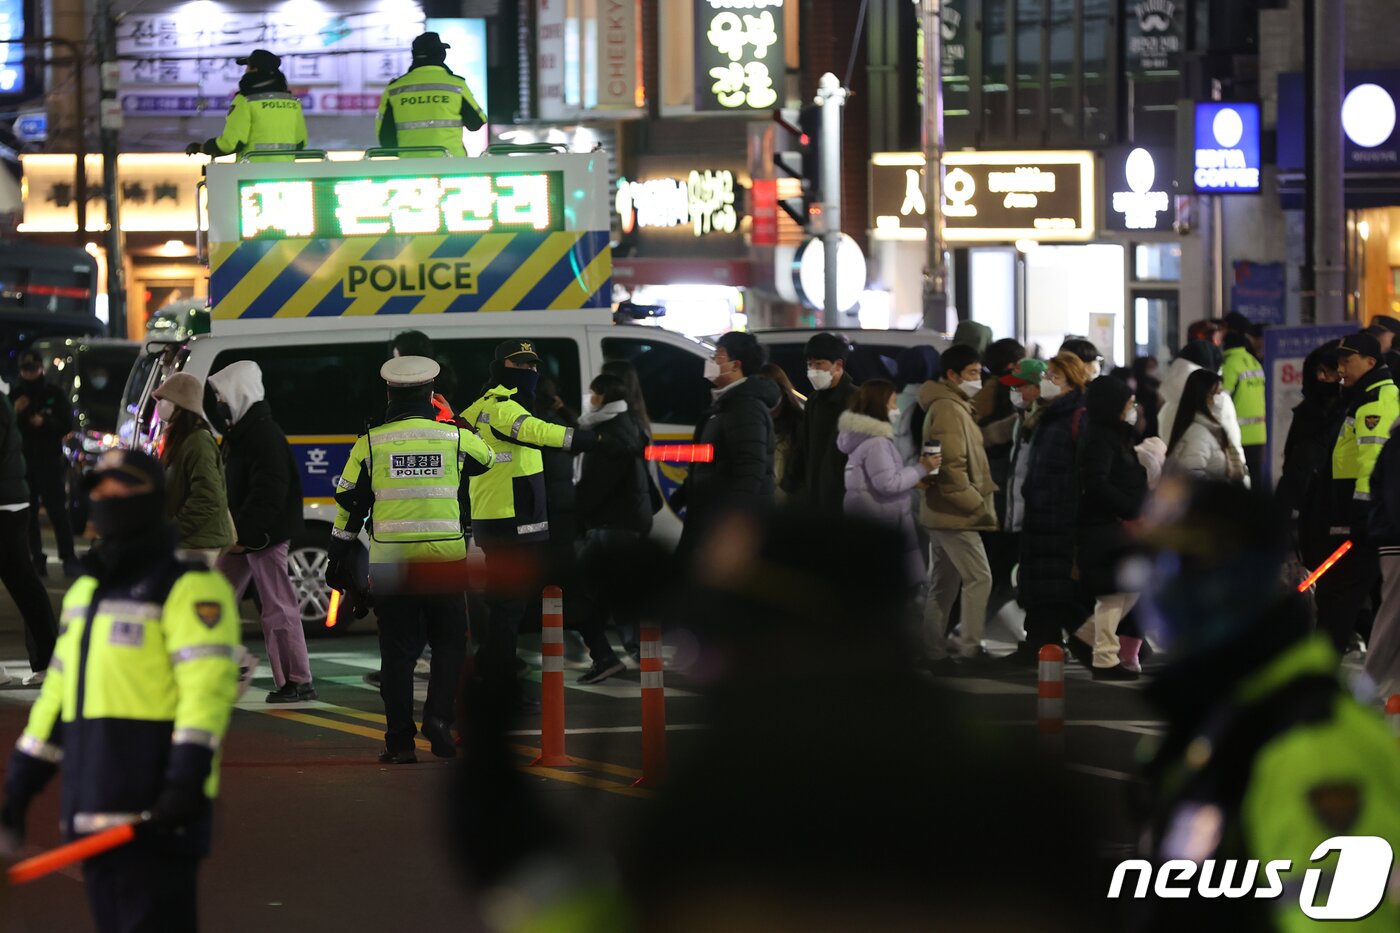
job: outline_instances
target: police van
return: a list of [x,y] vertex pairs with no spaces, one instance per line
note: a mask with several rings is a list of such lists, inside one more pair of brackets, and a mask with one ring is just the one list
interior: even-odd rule
[[[308,631],[323,628],[330,602],[323,575],[334,510],[334,482],[357,436],[382,416],[386,392],[378,373],[394,336],[409,329],[426,333],[446,370],[439,386],[457,412],[480,396],[496,344],[508,338],[530,339],[541,358],[540,376],[553,382],[564,404],[578,412],[590,381],[608,360],[628,360],[640,377],[656,441],[687,440],[711,398],[702,371],[713,346],[657,328],[612,323],[606,163],[601,153],[339,162],[211,164],[208,183],[211,332],[147,344],[145,360],[134,369],[124,402],[133,445],[153,447],[161,430],[151,393],[172,373],[183,370],[206,382],[205,413],[220,428],[207,377],[234,362],[250,359],[261,367],[268,406],[290,441],[301,471],[306,528],[292,543],[288,562]],[[685,475],[684,464],[657,463],[654,475],[667,502]],[[681,522],[668,506],[656,517],[654,536],[678,538]]]

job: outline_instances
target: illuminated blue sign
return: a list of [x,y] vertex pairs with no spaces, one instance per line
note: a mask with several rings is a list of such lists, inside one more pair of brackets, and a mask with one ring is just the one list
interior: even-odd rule
[[1260,189],[1261,154],[1260,149],[1260,112],[1258,103],[1236,102],[1204,102],[1195,104],[1193,152],[1193,180],[1195,191],[1205,193],[1257,193]]
[[0,95],[23,94],[25,89],[24,46],[19,43],[25,36],[24,0],[0,0],[0,43],[0,87]]

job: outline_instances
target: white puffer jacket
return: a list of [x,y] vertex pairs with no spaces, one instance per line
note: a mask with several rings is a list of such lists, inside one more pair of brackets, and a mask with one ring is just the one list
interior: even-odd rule
[[[1157,418],[1162,437],[1170,449],[1172,441],[1170,436],[1187,378],[1200,367],[1181,357],[1171,362],[1159,392],[1164,402]],[[1219,410],[1214,413],[1242,460],[1243,452],[1236,408],[1230,396],[1222,391],[1218,394]]]
[[1174,472],[1212,481],[1233,481],[1248,486],[1242,451],[1237,455],[1235,477],[1230,475],[1230,455],[1226,448],[1228,439],[1223,427],[1204,415],[1198,414],[1187,428],[1179,442],[1172,446],[1166,461]]

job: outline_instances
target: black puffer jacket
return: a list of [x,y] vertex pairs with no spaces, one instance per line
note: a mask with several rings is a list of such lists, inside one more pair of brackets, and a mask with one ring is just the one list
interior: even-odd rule
[[302,530],[302,490],[300,476],[290,446],[265,401],[256,401],[226,433],[223,444],[229,506],[234,518],[237,542],[249,551],[260,550],[287,540]]
[[[26,463],[29,470],[48,469],[60,466],[64,460],[63,441],[72,429],[72,405],[60,389],[41,377],[36,380],[18,380],[11,389],[11,402],[17,406],[21,398],[28,401],[23,412],[16,411],[16,421],[24,442],[23,446]],[[36,415],[42,418],[41,424],[34,426],[30,420]]]
[[1086,596],[1097,597],[1120,592],[1117,582],[1117,564],[1130,541],[1122,523],[1138,518],[1147,494],[1147,476],[1133,448],[1134,431],[1122,418],[1122,413],[1133,391],[1125,382],[1111,378],[1100,378],[1091,383],[1086,394],[1086,416],[1078,447],[1079,503],[1076,561],[1079,569],[1081,585]]
[[0,505],[28,504],[29,490],[26,480],[26,468],[22,448],[22,442],[15,419],[15,415],[8,398],[0,395]]
[[579,518],[584,529],[612,529],[629,531],[644,535],[650,532],[652,521],[650,482],[643,454],[649,439],[639,417],[629,411],[597,424],[595,428],[598,438],[597,447],[583,455],[581,473],[576,489]]
[[692,463],[685,486],[680,492],[686,511],[682,547],[694,545],[704,528],[720,511],[730,508],[760,513],[772,507],[774,495],[773,473],[775,436],[771,410],[779,401],[780,389],[773,381],[760,377],[749,377],[721,394],[703,416],[694,434],[694,443],[713,445],[713,461],[708,463]]
[[848,374],[843,374],[841,381],[828,389],[815,392],[808,399],[798,431],[797,439],[781,480],[783,489],[804,506],[828,513],[839,515],[843,509],[845,490],[844,474],[847,458],[836,446],[838,419],[848,408],[858,388]]
[[1042,413],[1031,441],[1026,476],[1022,486],[1024,513],[1020,542],[1019,600],[1023,607],[1042,606],[1052,603],[1073,603],[1079,599],[1078,589],[1072,578],[1075,533],[1078,508],[1078,482],[1076,468],[1077,434],[1083,431],[1083,395],[1076,389],[1054,399]]

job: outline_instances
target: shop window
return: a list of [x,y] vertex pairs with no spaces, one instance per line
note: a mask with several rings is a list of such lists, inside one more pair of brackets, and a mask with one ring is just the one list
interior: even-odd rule
[[1178,282],[1181,278],[1181,246],[1177,243],[1167,242],[1165,243],[1139,243],[1134,246],[1134,280],[1141,281]]
[[704,357],[681,347],[639,338],[610,338],[601,341],[605,360],[624,360],[636,367],[649,415],[654,424],[683,425],[696,425],[711,402],[710,385],[703,377]]
[[1084,39],[1083,82],[1084,90],[1083,107],[1086,142],[1108,142],[1114,139],[1114,119],[1110,105],[1110,83],[1113,79],[1109,59],[1110,19],[1109,0],[1084,0],[1083,23]]
[[1046,90],[1049,110],[1049,135],[1051,142],[1078,142],[1078,119],[1073,76],[1076,71],[1074,56],[1075,49],[1074,16],[1075,0],[1052,0],[1050,11],[1050,68],[1049,85]]
[[1007,12],[1005,3],[995,0],[983,6],[982,39],[983,54],[982,81],[983,131],[990,141],[1006,142],[1009,95]]
[[1041,0],[1016,0],[1016,135],[1022,141],[1038,141],[1041,110],[1043,106],[1041,79]]

